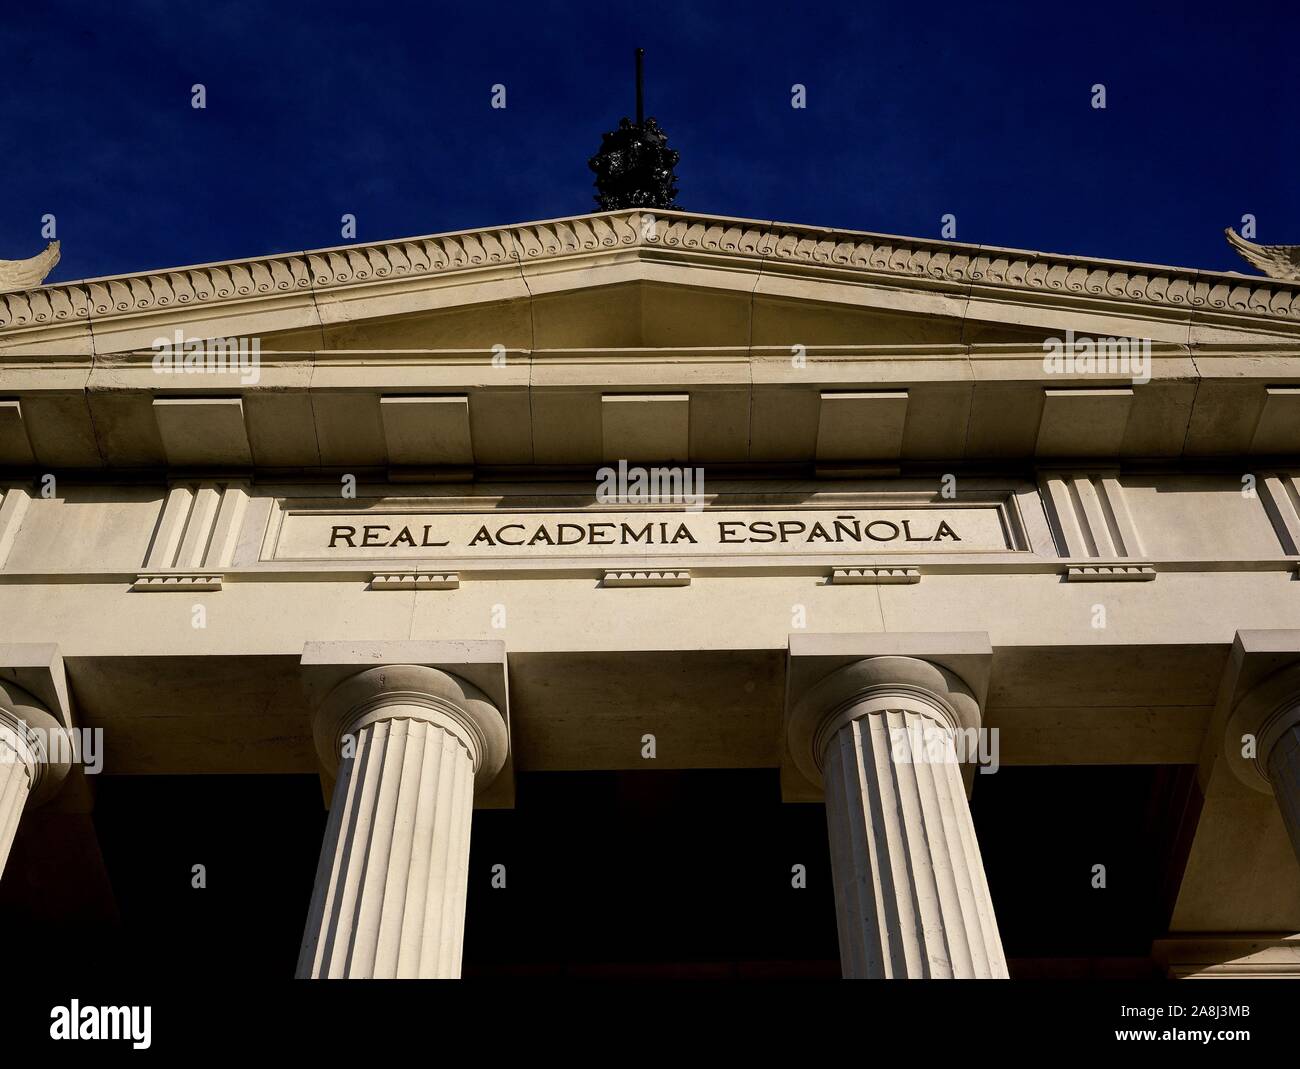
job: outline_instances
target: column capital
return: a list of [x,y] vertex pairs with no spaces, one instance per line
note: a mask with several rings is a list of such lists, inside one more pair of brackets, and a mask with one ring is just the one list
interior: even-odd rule
[[1223,752],[1232,771],[1241,782],[1265,794],[1274,794],[1269,772],[1269,757],[1276,744],[1288,730],[1300,726],[1300,629],[1276,629],[1237,632],[1222,686],[1220,700],[1228,710],[1223,737]]
[[37,806],[48,800],[57,792],[70,770],[75,754],[73,737],[32,695],[8,681],[0,679],[0,738],[27,769],[29,785],[28,806]]
[[[1295,664],[1277,671],[1249,690],[1232,709],[1225,731],[1225,752],[1230,766],[1239,779],[1248,786],[1267,794],[1274,793],[1269,770],[1269,758],[1274,748],[1285,732],[1300,725],[1300,659]],[[1247,748],[1248,737],[1254,739],[1253,747]]]
[[979,726],[992,654],[987,634],[943,634],[791,636],[787,680],[787,741],[789,758],[808,782],[824,792],[842,969],[847,978],[1006,978],[1007,969],[952,732]]
[[509,744],[504,645],[499,642],[396,642],[370,643],[308,643],[302,659],[303,682],[312,708],[313,733],[318,755],[331,776],[338,769],[342,739],[378,722],[402,719],[434,724],[453,734],[465,746],[473,761],[476,792],[490,786],[508,762]]
[[786,734],[788,757],[809,784],[821,788],[823,763],[827,745],[842,725],[877,712],[905,711],[918,713],[951,730],[979,728],[991,659],[991,647],[985,633],[869,635],[791,635],[787,675]]
[[0,735],[26,767],[30,785],[26,804],[33,807],[43,804],[56,794],[78,757],[76,735],[71,730],[71,711],[63,662],[55,644],[22,643],[0,645]]

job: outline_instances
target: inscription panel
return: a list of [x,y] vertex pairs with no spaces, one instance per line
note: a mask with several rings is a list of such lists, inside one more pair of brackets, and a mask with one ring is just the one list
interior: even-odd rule
[[746,510],[718,509],[695,511],[580,509],[550,512],[504,510],[448,512],[394,509],[318,510],[286,509],[270,547],[270,560],[511,559],[708,556],[747,557],[800,554],[830,556],[872,553],[931,554],[1016,552],[1001,508],[992,504],[937,507],[797,508]]

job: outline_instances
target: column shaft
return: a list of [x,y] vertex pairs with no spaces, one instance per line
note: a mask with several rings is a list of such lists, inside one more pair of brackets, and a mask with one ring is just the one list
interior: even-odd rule
[[1292,723],[1284,729],[1273,745],[1268,757],[1268,778],[1298,860],[1300,860],[1300,723]]
[[57,791],[69,772],[75,756],[74,738],[35,696],[11,682],[0,679],[0,875],[4,870],[23,812],[49,800]]
[[299,977],[433,978],[458,977],[460,972],[475,772],[473,756],[457,734],[431,721],[422,709],[417,720],[394,717],[367,724],[356,733],[355,753],[340,764],[298,968]]
[[2,874],[23,812],[32,786],[32,767],[30,754],[13,729],[0,721],[0,874]]
[[1006,978],[1007,970],[951,731],[926,715],[911,711],[880,711],[847,721],[827,740],[823,767],[842,966],[845,977],[886,978]]

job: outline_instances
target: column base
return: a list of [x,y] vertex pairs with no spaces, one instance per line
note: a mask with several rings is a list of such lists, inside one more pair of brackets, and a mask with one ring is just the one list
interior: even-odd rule
[[1185,933],[1172,935],[1153,943],[1152,956],[1171,979],[1300,979],[1300,934],[1260,933]]

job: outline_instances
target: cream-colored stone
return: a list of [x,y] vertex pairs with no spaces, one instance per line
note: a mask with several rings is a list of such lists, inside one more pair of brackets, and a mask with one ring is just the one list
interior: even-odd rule
[[1134,390],[1130,387],[1107,387],[1091,389],[1070,388],[1060,389],[1046,389],[1036,444],[1036,454],[1047,457],[1072,456],[1114,456],[1120,453],[1130,415]]
[[383,423],[388,462],[392,465],[437,465],[472,464],[474,457],[470,427],[468,398],[464,395],[428,396],[401,395],[380,397],[380,410]]
[[56,240],[50,242],[42,252],[26,259],[0,260],[0,291],[7,292],[24,290],[40,285],[60,259],[60,242]]
[[1265,390],[1265,402],[1253,435],[1250,451],[1255,454],[1280,455],[1300,452],[1300,387],[1288,386],[1267,386]]
[[[298,967],[299,978],[443,978],[459,976],[468,872],[470,826],[475,785],[488,786],[504,765],[509,740],[504,718],[483,692],[466,681],[429,666],[398,663],[368,668],[342,678],[317,704],[313,718],[317,747],[328,771],[338,770],[334,794]],[[309,693],[324,692],[341,668],[352,672],[365,652],[322,646],[308,649],[303,661]]]
[[1173,935],[1165,939],[1157,940],[1153,948],[1153,956],[1171,979],[1276,979],[1294,978],[1300,970],[1300,938],[1294,935],[1233,933],[1228,935],[1208,934]]
[[[954,741],[955,732],[979,729],[980,711],[975,693],[952,671],[913,657],[883,654],[851,662],[790,693],[789,742],[794,760],[810,781],[823,782],[837,907],[842,970],[847,978],[1006,978],[1007,970]],[[791,645],[791,661],[812,659],[801,674],[812,675],[838,660],[853,643],[837,638]],[[933,636],[933,649],[951,663],[978,665],[981,642],[973,637]],[[860,649],[919,648],[925,644],[921,635],[914,642],[860,643]]]
[[[1009,765],[1199,764],[1200,805],[1171,923],[1179,939],[1240,931],[1275,940],[1300,929],[1300,869],[1288,840],[1297,750],[1284,730],[1255,770],[1272,795],[1243,783],[1224,749],[1231,715],[1264,679],[1298,658],[1283,634],[1295,627],[1300,508],[1292,411],[1300,364],[1300,288],[1288,281],[676,212],[617,212],[0,292],[0,644],[58,643],[84,726],[102,728],[109,773],[315,773],[321,767],[299,674],[332,664],[344,679],[389,663],[432,666],[487,693],[518,741],[492,785],[466,787],[473,750],[446,724],[404,712],[360,727],[366,749],[338,780],[331,835],[370,837],[374,864],[331,839],[353,906],[323,891],[313,931],[330,945],[307,971],[455,972],[457,894],[471,809],[513,804],[513,771],[642,769],[641,735],[656,735],[660,768],[780,768],[787,799],[820,797],[818,761],[835,760],[837,873],[875,874],[864,822],[891,796],[912,799],[871,829],[935,847],[897,870],[922,893],[909,921],[898,896],[840,906],[850,971],[997,974],[996,931],[954,769],[902,767],[880,746],[891,717],[943,734],[932,708],[868,708],[799,766],[786,744],[787,695],[872,656],[920,659],[964,679]],[[704,468],[699,510],[597,501],[595,470],[620,457]],[[1045,366],[1051,341],[1069,333],[1150,341],[1150,380]],[[153,343],[177,334],[260,341],[256,380],[228,368],[160,374]],[[897,541],[727,540],[719,525],[834,522],[898,521]],[[448,922],[415,908],[386,915],[372,892],[434,886],[389,881],[406,857],[444,867]],[[29,649],[6,680],[67,720],[67,689]],[[481,527],[548,524],[583,528],[581,541],[523,546],[473,540]],[[684,525],[689,538],[611,546],[589,531],[617,522]],[[334,526],[386,529],[390,542],[328,545]],[[366,794],[367,775],[383,766],[398,794]],[[457,833],[401,838],[424,815]],[[314,663],[303,648],[322,640],[347,645]],[[936,644],[936,628],[988,638]],[[358,942],[356,918],[380,925]],[[955,538],[926,538],[943,519]],[[453,635],[460,651],[426,646]]]
[[62,662],[53,646],[27,644],[0,646],[0,872],[2,876],[24,810],[39,806],[55,796],[79,756],[74,735],[67,730],[72,726]]
[[686,394],[631,394],[607,393],[601,396],[602,441],[603,458],[608,461],[631,458],[640,461],[656,461],[687,460],[690,452],[690,396]]
[[884,391],[822,391],[816,449],[818,461],[869,459],[896,459],[902,451],[904,427],[909,398],[908,390]]

